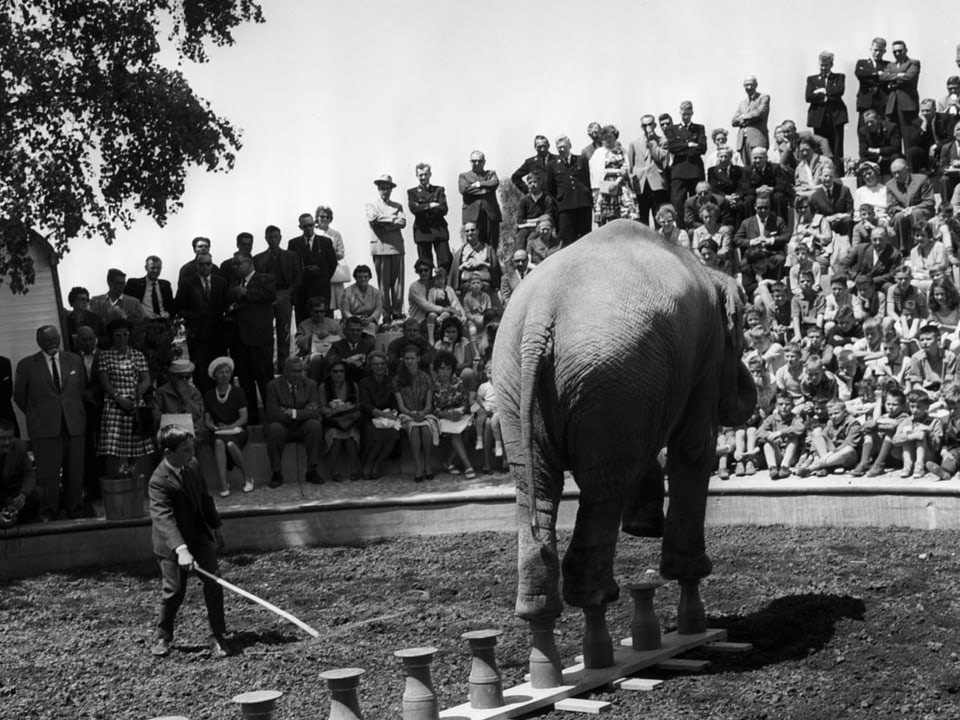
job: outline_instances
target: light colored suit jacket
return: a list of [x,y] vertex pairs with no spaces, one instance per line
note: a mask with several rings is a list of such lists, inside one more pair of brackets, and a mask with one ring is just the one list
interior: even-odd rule
[[737,111],[732,120],[732,124],[739,123],[736,146],[739,150],[745,146],[769,148],[768,118],[770,109],[770,95],[757,93],[751,98],[746,98],[739,103]]
[[90,310],[98,315],[103,321],[105,326],[115,319],[120,318],[136,323],[143,318],[143,311],[140,301],[130,295],[122,294],[117,305],[113,305],[107,293],[91,298]]
[[82,358],[72,353],[61,352],[59,369],[61,389],[57,390],[50,367],[49,356],[41,351],[21,360],[18,364],[15,377],[14,400],[26,416],[27,432],[32,439],[54,438],[61,435],[64,423],[70,436],[83,436],[86,428],[86,413],[83,401],[86,389],[86,373]]
[[666,188],[665,172],[668,168],[670,163],[670,153],[655,140],[647,140],[643,138],[639,138],[630,143],[627,149],[627,158],[634,189],[638,194],[642,193],[647,185],[654,191]]
[[931,184],[925,175],[911,173],[904,192],[900,190],[896,178],[892,178],[886,185],[887,191],[887,212],[891,217],[909,207],[919,208],[925,214],[927,218],[932,217],[935,211],[934,193]]

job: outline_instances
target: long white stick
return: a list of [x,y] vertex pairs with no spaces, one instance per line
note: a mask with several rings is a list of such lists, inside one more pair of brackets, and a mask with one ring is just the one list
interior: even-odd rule
[[257,603],[274,613],[296,625],[315,638],[319,637],[319,632],[293,615],[279,608],[267,601],[230,583],[229,582],[206,571],[195,564],[193,569],[198,573],[216,582],[223,587],[231,591]]

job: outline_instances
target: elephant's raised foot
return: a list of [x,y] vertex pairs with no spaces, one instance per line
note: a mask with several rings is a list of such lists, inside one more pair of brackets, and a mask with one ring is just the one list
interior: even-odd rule
[[706,632],[706,622],[705,609],[699,593],[699,582],[680,582],[680,594],[677,613],[678,617],[678,634],[700,634]]

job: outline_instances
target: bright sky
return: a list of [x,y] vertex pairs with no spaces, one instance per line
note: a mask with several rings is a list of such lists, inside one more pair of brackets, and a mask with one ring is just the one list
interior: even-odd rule
[[[315,2],[305,0],[262,0],[266,24],[241,27],[234,48],[212,50],[210,64],[183,68],[196,91],[243,132],[243,148],[231,174],[192,173],[182,209],[163,229],[145,217],[111,247],[93,242],[76,248],[61,264],[61,286],[85,285],[94,295],[106,291],[105,270],[113,265],[141,277],[144,257],[155,253],[165,260],[164,277],[176,279],[176,268],[192,257],[189,239],[200,234],[211,238],[217,263],[234,252],[236,233],[247,229],[256,237],[255,252],[265,248],[262,229],[270,223],[282,227],[285,240],[298,234],[296,217],[322,203],[334,208],[334,227],[343,233],[349,265],[370,262],[364,203],[375,196],[373,178],[389,172],[398,184],[393,198],[406,205],[406,189],[416,184],[414,165],[421,160],[433,164],[433,182],[447,187],[452,234],[457,238],[460,216],[457,174],[468,169],[469,152],[480,148],[503,183],[531,152],[534,134],[570,135],[575,151],[587,143],[585,128],[591,120],[617,125],[625,142],[639,135],[642,113],[677,112],[680,100],[692,100],[695,120],[711,128],[726,126],[743,95],[742,76],[756,74],[760,91],[771,94],[771,127],[788,117],[805,126],[804,80],[817,71],[817,54],[825,48],[836,53],[835,71],[847,73],[846,103],[853,114],[857,84],[852,71],[877,34],[891,41],[904,39],[912,56],[921,59],[920,97],[944,95],[946,76],[960,73],[954,61],[960,17],[955,0],[932,0],[913,5],[902,0],[784,2],[780,0],[738,0],[734,3],[664,0],[615,0],[607,2],[572,0],[487,0],[480,5],[438,0]],[[416,252],[407,229],[407,285]],[[847,155],[855,150],[855,121],[847,127]]]

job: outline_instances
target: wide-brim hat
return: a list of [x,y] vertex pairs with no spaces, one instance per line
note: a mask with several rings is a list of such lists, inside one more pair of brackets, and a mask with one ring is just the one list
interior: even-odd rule
[[192,374],[195,368],[194,363],[189,360],[183,359],[177,359],[171,363],[168,369],[168,375],[179,375]]
[[220,356],[211,361],[208,367],[208,376],[213,380],[216,369],[223,365],[227,365],[233,374],[235,366],[234,360],[226,356]]
[[373,181],[375,185],[379,186],[383,186],[396,187],[391,175],[387,174],[383,174],[377,178]]

